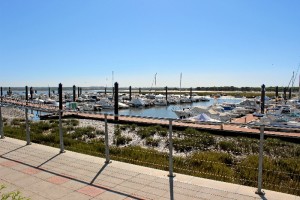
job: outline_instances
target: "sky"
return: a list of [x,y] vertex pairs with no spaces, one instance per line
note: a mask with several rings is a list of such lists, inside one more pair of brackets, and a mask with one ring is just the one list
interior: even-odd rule
[[111,86],[113,82],[118,82],[120,87],[146,87],[155,86],[154,79],[156,73],[156,87],[180,87],[180,75],[182,72],[181,87],[208,87],[213,86],[260,87],[263,83],[267,86],[288,86],[293,74],[296,78],[295,85],[298,85],[300,60],[300,0],[294,0],[142,0],[53,0],[49,1],[33,0],[0,0],[0,86],[10,87],[35,86],[56,86],[61,83],[65,86]]

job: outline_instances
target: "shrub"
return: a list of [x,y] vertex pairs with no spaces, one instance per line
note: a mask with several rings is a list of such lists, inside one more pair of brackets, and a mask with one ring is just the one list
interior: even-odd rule
[[131,137],[121,136],[123,135],[118,135],[114,137],[114,139],[113,143],[117,145],[117,146],[122,145],[128,144],[131,140],[132,142],[132,138]]
[[121,134],[121,130],[119,125],[116,125],[114,128],[114,135],[116,136],[120,136]]
[[153,126],[149,126],[151,127],[145,127],[141,128],[137,131],[137,135],[139,135],[141,139],[147,138],[151,136],[155,135],[156,131],[155,127],[154,129]]
[[105,132],[102,130],[96,130],[96,135],[105,135]]
[[13,120],[12,118],[11,125],[12,125],[16,126],[21,125],[22,122],[25,122],[25,119],[19,118],[14,118]]
[[38,131],[38,132],[42,132],[50,129],[51,127],[51,126],[48,122],[42,121],[38,121],[40,122],[35,122],[31,124],[31,129],[34,129]]
[[74,132],[74,133],[71,134],[71,137],[74,139],[81,139],[83,135],[87,135],[88,137],[93,138],[95,137],[95,128],[90,126],[86,127],[84,127],[76,128]]
[[135,124],[131,124],[130,127],[130,131],[135,131],[137,127],[137,125]]
[[221,150],[222,150],[234,153],[239,154],[242,152],[241,148],[233,141],[220,141],[218,144]]
[[159,145],[160,139],[155,139],[151,137],[147,138],[146,139],[146,145],[154,147],[158,147]]

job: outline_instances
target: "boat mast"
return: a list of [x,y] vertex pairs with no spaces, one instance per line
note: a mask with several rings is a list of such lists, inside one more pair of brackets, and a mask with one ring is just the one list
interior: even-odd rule
[[299,86],[298,99],[300,102],[300,74],[299,77]]
[[[153,85],[154,84],[156,88],[156,79],[157,73],[155,73],[154,79],[151,86],[150,91],[151,92]],[[155,93],[155,88],[154,91]]]
[[114,98],[114,71],[112,71],[112,101]]
[[182,78],[182,71],[180,74],[180,97],[181,95],[181,90]]

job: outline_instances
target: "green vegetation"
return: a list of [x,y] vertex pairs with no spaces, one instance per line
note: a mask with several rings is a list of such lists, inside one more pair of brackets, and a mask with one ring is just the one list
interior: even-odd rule
[[[16,192],[11,192],[2,194],[1,196],[1,200],[31,200],[28,198],[22,197],[20,192],[18,191],[14,191]],[[1,190],[3,190],[7,187],[4,185],[0,185],[0,194],[2,193]]]
[[159,145],[160,139],[154,139],[153,137],[149,137],[147,138],[146,139],[146,145],[154,147],[158,147]]
[[[174,161],[174,172],[207,178],[251,186],[257,187],[259,139],[243,137],[228,137],[216,135],[205,132],[201,132],[191,128],[181,131],[173,131]],[[114,145],[110,145],[110,157],[115,160],[151,167],[164,170],[168,170],[168,153],[162,152],[156,150],[161,144],[166,151],[169,145],[168,138],[168,131],[165,127],[157,126],[139,127],[135,125],[115,125],[113,139]],[[264,143],[263,188],[298,195],[300,195],[300,145],[289,142],[285,142],[279,139],[273,139],[267,138]],[[105,147],[103,139],[104,132],[90,126],[80,128],[73,125],[78,124],[78,120],[63,120],[63,128],[65,149],[74,151],[104,157]],[[31,132],[31,139],[34,142],[56,147],[59,147],[59,135],[58,122],[55,120],[31,122],[30,126]],[[25,140],[25,124],[23,120],[13,120],[11,123],[4,126],[4,131],[6,136]],[[135,146],[131,145],[132,138],[126,135],[125,132],[130,132],[138,135],[148,147]]]
[[167,130],[164,128],[158,125],[154,126],[143,127],[139,128],[137,132],[137,135],[139,135],[141,139],[145,139],[146,137],[146,139],[150,137],[155,135],[156,134],[160,135],[162,137],[166,137],[167,135]]

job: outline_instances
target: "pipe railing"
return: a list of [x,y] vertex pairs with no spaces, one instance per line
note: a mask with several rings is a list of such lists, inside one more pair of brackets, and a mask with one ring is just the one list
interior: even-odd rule
[[[173,184],[173,180],[170,180],[174,177],[173,170],[174,170],[173,165],[173,151],[174,147],[173,140],[173,132],[172,127],[174,126],[174,122],[182,122],[182,120],[160,117],[149,117],[137,116],[118,114],[118,115],[111,113],[96,113],[104,116],[105,130],[105,153],[104,151],[105,159],[105,163],[109,164],[111,162],[110,155],[109,147],[108,126],[108,122],[109,116],[112,120],[115,116],[120,117],[134,118],[145,119],[164,120],[167,122],[166,125],[169,125],[168,141],[169,147],[169,167],[170,187],[170,198],[172,199],[174,198],[172,190],[173,186],[170,186]],[[258,168],[254,168],[252,169],[258,172],[257,181],[251,180],[246,180],[244,181],[252,182],[257,184],[257,194],[264,195],[264,193],[262,190],[263,185],[269,185],[267,184],[263,184],[262,180],[264,170],[263,165],[263,156],[264,150],[263,152],[264,140],[264,131],[265,127],[269,127],[264,125],[260,125],[259,155],[258,160],[258,164],[259,162]],[[54,113],[58,113],[60,117],[59,118],[60,124],[59,122],[60,148],[60,153],[64,152],[64,137],[61,131],[62,129],[62,112],[73,112],[71,111],[61,110],[63,111],[54,111]],[[12,104],[3,102],[0,107],[0,127],[1,139],[5,138],[4,137],[3,124],[1,108],[4,106],[11,106]],[[27,145],[31,143],[30,139],[29,122],[27,112],[25,112],[26,121],[25,119],[26,127],[26,137]],[[32,107],[24,105],[13,104],[16,107],[24,108],[28,109],[36,109],[36,107]],[[195,172],[204,174],[212,176],[221,176],[217,174],[207,174],[207,172],[199,171]],[[217,125],[228,124],[232,124],[230,123],[214,123]],[[189,169],[181,169],[175,167],[175,169],[190,171]],[[86,113],[81,111],[72,111],[75,112]],[[211,162],[210,160],[205,162]],[[116,122],[117,124],[120,122]],[[296,174],[296,175],[300,176],[300,175]]]

